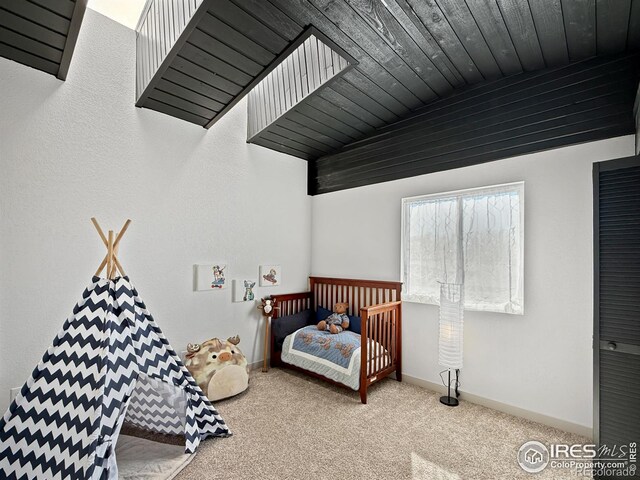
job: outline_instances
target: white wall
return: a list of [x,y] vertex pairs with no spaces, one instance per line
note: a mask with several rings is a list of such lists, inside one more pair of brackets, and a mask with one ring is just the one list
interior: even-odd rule
[[[586,427],[592,426],[592,162],[633,155],[634,136],[627,136],[608,140],[558,149],[480,165],[317,196],[312,199],[312,274],[391,280],[400,279],[401,198],[406,197],[525,180],[525,316],[480,312],[465,312],[464,367],[461,373],[462,391]],[[439,384],[437,307],[419,304],[403,303],[403,370],[407,375]]]
[[310,268],[310,199],[306,194],[306,162],[256,146],[246,144],[246,105],[243,101],[209,131],[153,111],[134,108],[135,32],[90,10],[86,14],[67,81],[63,83],[51,76],[0,57],[0,411],[8,407],[9,387],[20,387],[53,339],[90,279],[106,251],[88,219],[95,215],[103,226],[118,230],[126,217],[134,220],[121,245],[121,262],[175,349],[182,349],[187,342],[241,334],[240,346],[252,362],[262,359],[261,319],[255,304],[231,302],[231,289],[214,292],[192,292],[193,264],[227,261],[231,278],[246,276],[257,278],[259,263],[282,264],[284,283],[281,287],[258,289],[258,294],[305,289]]

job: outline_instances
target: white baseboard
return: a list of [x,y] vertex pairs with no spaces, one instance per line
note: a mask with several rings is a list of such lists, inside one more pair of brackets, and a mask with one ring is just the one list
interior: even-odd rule
[[[568,432],[577,434],[592,439],[593,437],[593,432],[592,428],[535,412],[469,393],[461,392],[460,399],[479,405],[549,426]],[[402,379],[408,383],[433,391],[440,393],[446,393],[446,386],[408,375],[403,373]]]

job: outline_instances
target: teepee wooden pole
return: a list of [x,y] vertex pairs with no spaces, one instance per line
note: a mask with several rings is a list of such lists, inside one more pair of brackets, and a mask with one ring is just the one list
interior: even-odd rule
[[[92,216],[91,220],[93,224],[104,244],[104,245],[108,247],[108,241],[96,218]],[[99,276],[107,264],[109,260],[109,254],[107,253],[96,271],[95,276]]]
[[115,269],[116,271],[114,259],[116,258],[117,250],[115,246],[115,239],[116,235],[114,232],[114,239],[112,245],[111,266],[111,267],[108,272],[108,278],[112,280],[115,276]]
[[116,267],[120,273],[120,274],[122,277],[126,276],[126,275],[122,267],[122,266],[118,260],[117,257],[114,256],[113,260]]
[[113,279],[116,274],[116,270],[119,271],[121,276],[126,276],[123,268],[117,257],[120,242],[131,223],[131,219],[127,219],[119,232],[114,237],[114,232],[110,229],[108,233],[109,237],[108,239],[105,235],[96,218],[92,216],[91,220],[99,235],[107,249],[107,253],[94,275],[98,277],[106,266],[106,275],[108,279]]
[[114,248],[118,248],[117,247],[121,239],[128,228],[131,222],[131,219],[127,219],[120,231],[116,237],[114,244]]
[[113,260],[114,264],[113,271],[113,275],[115,275],[115,270],[117,269],[123,277],[126,276],[124,270],[117,257],[119,243],[130,224],[132,220],[127,219],[124,224],[120,231],[117,235],[114,242],[114,249]]
[[109,279],[113,278],[111,277],[113,262],[113,249],[114,235],[113,230],[109,230],[108,233],[108,243],[107,247],[108,251],[107,272],[107,278]]
[[107,245],[108,247],[108,242],[106,237],[105,237],[104,233],[95,217],[92,217],[91,220],[98,233],[102,240],[106,247]]
[[116,272],[118,269],[123,277],[124,275],[121,266],[117,258],[119,247],[116,242],[117,242],[117,234],[116,236],[116,240],[114,240],[113,253],[112,258],[113,264],[112,262],[111,278],[115,278]]
[[99,266],[94,276],[99,276],[102,271],[105,267],[107,263],[108,259],[108,254],[107,254]]

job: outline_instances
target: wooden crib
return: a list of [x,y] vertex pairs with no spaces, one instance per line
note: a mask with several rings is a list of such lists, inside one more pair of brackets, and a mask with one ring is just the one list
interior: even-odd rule
[[[395,372],[397,381],[401,381],[402,333],[401,310],[401,282],[315,277],[311,276],[310,281],[310,291],[290,294],[275,295],[276,310],[272,322],[277,322],[279,317],[295,314],[309,308],[316,311],[319,305],[331,311],[335,303],[344,302],[349,304],[348,315],[360,315],[361,327],[361,358],[359,392],[362,403],[367,404],[367,390],[369,386]],[[290,368],[341,386],[341,384],[316,373],[282,362],[280,351],[276,351],[273,333],[271,339],[271,365]]]

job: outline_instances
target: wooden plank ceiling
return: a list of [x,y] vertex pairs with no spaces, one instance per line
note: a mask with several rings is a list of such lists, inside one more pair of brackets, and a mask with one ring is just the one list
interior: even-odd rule
[[357,66],[296,105],[276,126],[282,134],[268,147],[308,159],[330,154],[412,114],[416,110],[450,95],[454,90],[484,81],[565,64],[602,54],[607,55],[640,49],[640,0],[205,0],[199,8],[207,11],[192,24],[193,30],[174,46],[174,56],[169,55],[165,69],[160,69],[139,104],[209,127],[243,96],[278,62],[277,58],[309,26],[314,26],[358,62]]
[[[304,110],[298,121],[312,140],[320,141],[330,154],[353,142],[374,134],[376,130],[409,116],[414,110],[446,97],[458,88],[519,73],[558,66],[600,54],[612,54],[640,48],[640,2],[627,0],[596,1],[565,0],[268,0],[297,26],[313,24],[360,63],[355,68],[300,107]],[[282,145],[296,148],[308,156],[317,157],[317,145],[297,137]],[[331,138],[330,144],[321,138],[328,133]],[[323,124],[323,131],[319,131],[318,122]]]
[[4,57],[51,74],[62,80],[66,79],[75,45],[88,0],[0,0],[0,56]]
[[[357,62],[343,51],[336,51],[329,40],[318,32],[314,27],[310,27],[292,45],[300,43],[291,54],[287,55],[258,85],[249,92],[247,112],[248,122],[247,142],[289,153],[302,158],[308,158],[306,150],[309,146],[304,142],[312,142],[317,156],[328,152],[326,145],[300,133],[296,121],[289,118],[296,115],[295,106],[306,102],[307,98],[319,91],[355,66]],[[294,142],[302,147],[304,151],[283,145],[282,141],[290,143]],[[331,141],[329,137],[323,136],[324,142]]]
[[634,116],[635,120],[636,140],[635,142],[636,146],[636,155],[640,155],[640,85],[639,83],[637,90],[636,96],[634,104]]
[[633,113],[633,106],[640,77],[640,52],[605,56],[597,56],[582,61],[483,83],[455,92],[450,96],[422,108],[404,120],[379,129],[373,134],[338,151],[309,162],[308,189],[310,194],[324,193],[477,164],[574,144],[633,134],[635,129]]
[[[155,57],[148,62],[138,59],[138,77],[141,73],[140,63],[159,63],[158,68],[152,68],[149,82],[137,80],[140,86],[137,106],[150,108],[208,128],[216,122],[279,63],[276,58],[286,51],[303,29],[293,23],[269,4],[260,0],[251,1],[211,0],[179,0],[165,1],[153,0],[146,19],[140,23],[148,25],[138,30],[138,55]],[[175,5],[192,17],[165,54],[167,36],[162,31],[174,32]],[[195,13],[189,11],[193,4],[201,1]]]

